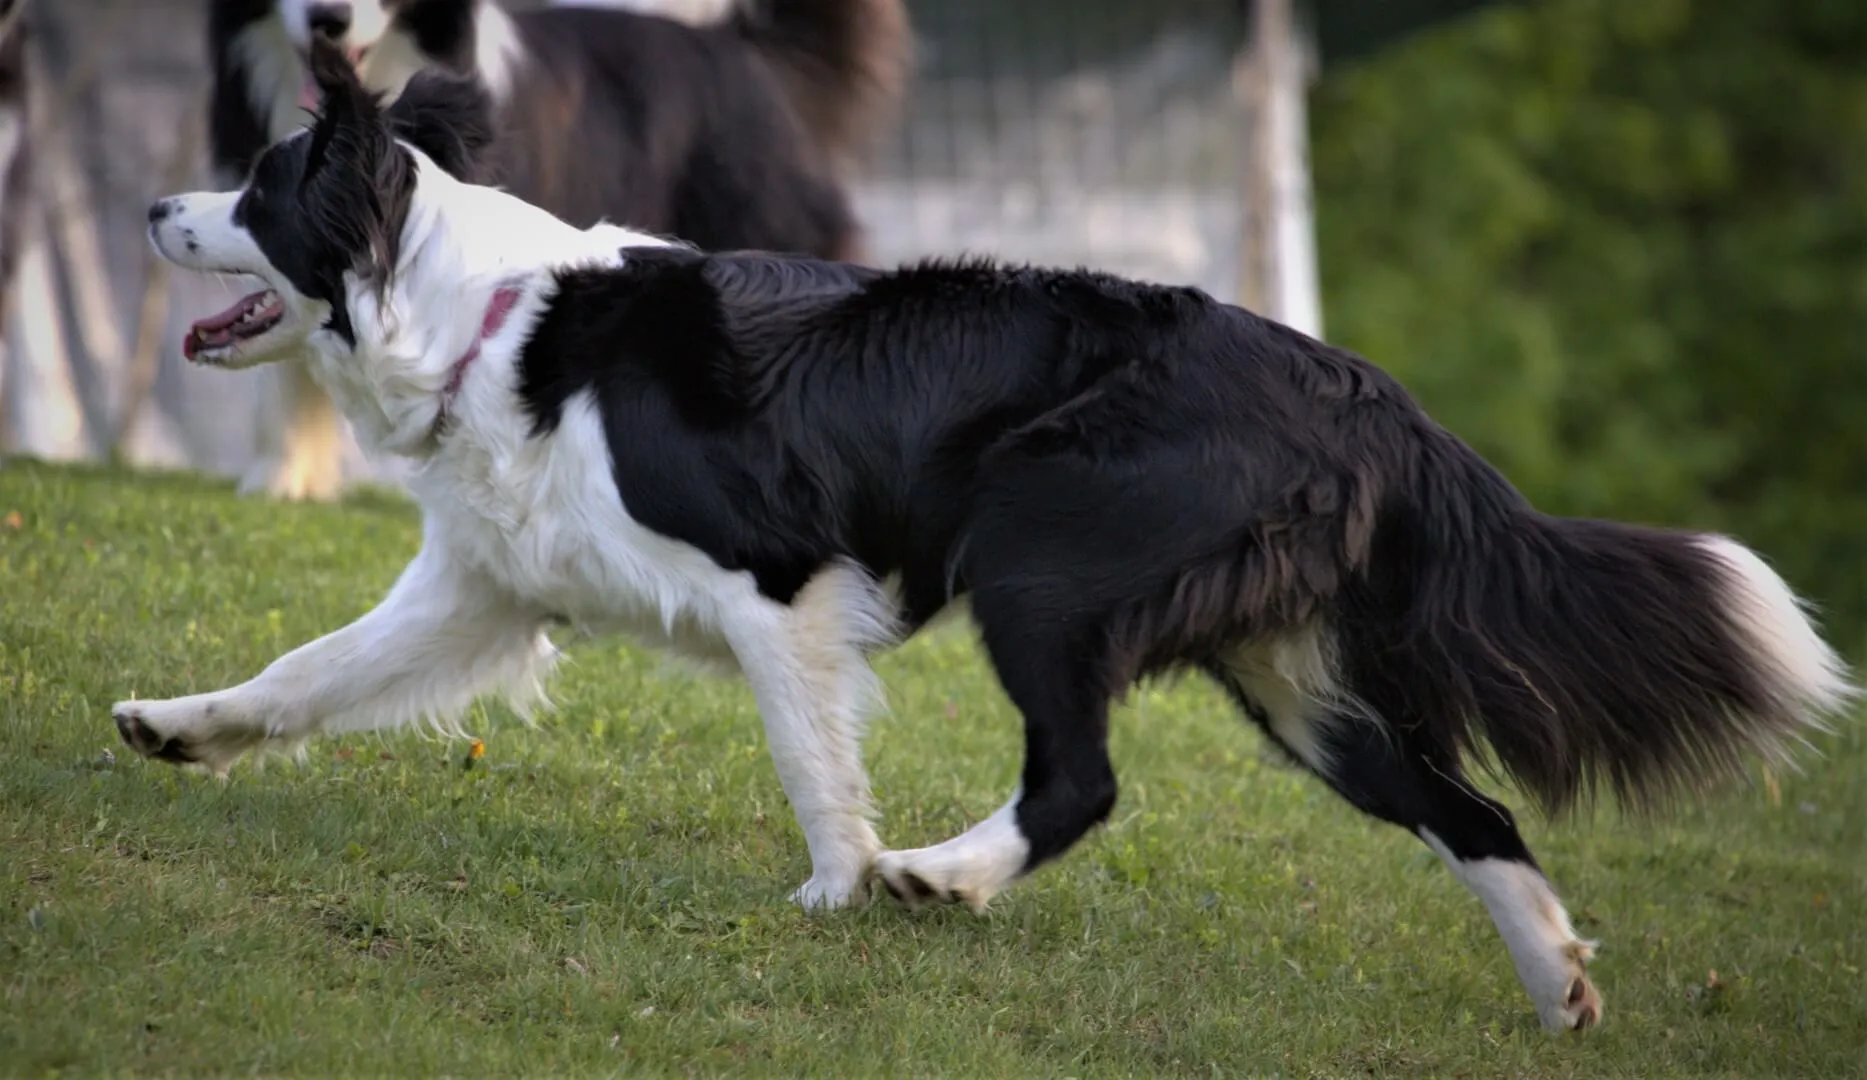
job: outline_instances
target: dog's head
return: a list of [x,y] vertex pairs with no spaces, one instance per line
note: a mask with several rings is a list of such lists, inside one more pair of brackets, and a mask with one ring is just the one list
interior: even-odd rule
[[329,0],[275,0],[276,10],[289,38],[302,54],[308,55],[313,41],[321,39],[335,44],[354,60],[368,51],[388,29],[397,0],[359,0],[355,2],[333,2]]
[[275,0],[277,13],[292,44],[307,57],[314,42],[328,42],[337,46],[371,87],[394,93],[420,69],[434,64],[463,73],[473,70],[478,0],[360,0],[346,3],[329,0]]
[[394,279],[425,159],[457,179],[471,179],[492,137],[492,104],[478,81],[429,71],[410,81],[394,105],[384,108],[379,97],[364,88],[348,58],[336,44],[317,38],[308,51],[323,107],[310,127],[275,144],[257,159],[244,188],[230,193],[191,193],[158,200],[149,211],[151,241],[160,256],[187,270],[255,277],[265,286],[223,312],[194,322],[183,345],[188,359],[228,367],[249,367],[316,346],[354,351],[358,344],[352,302],[365,293],[380,299]]

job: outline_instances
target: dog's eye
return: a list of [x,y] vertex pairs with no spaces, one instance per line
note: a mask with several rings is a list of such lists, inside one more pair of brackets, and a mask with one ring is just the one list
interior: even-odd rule
[[247,224],[250,213],[258,200],[258,189],[248,187],[236,201],[232,210],[232,218],[234,223],[243,227]]

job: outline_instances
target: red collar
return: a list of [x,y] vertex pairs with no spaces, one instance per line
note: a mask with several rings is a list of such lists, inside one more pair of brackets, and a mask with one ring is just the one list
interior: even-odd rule
[[521,297],[518,287],[504,286],[495,291],[485,310],[479,334],[467,350],[453,365],[441,395],[440,406],[434,428],[437,435],[444,430],[451,416],[451,406],[460,389],[467,369],[480,355],[483,343],[500,330]]

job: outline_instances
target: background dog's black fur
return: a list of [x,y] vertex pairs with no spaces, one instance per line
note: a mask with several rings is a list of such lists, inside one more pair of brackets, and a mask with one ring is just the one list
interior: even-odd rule
[[[843,183],[848,164],[899,96],[910,49],[906,17],[892,0],[770,0],[717,26],[697,27],[622,10],[572,7],[510,12],[529,58],[519,65],[491,153],[480,157],[478,180],[500,185],[578,226],[605,220],[712,249],[746,248],[858,259],[862,238]],[[243,27],[271,12],[271,0],[214,0],[208,42],[215,69],[210,128],[215,165],[243,176],[267,142],[264,119],[254,115],[244,69],[230,46]],[[471,0],[426,0],[396,13],[438,64],[459,71],[469,68],[475,42]]]

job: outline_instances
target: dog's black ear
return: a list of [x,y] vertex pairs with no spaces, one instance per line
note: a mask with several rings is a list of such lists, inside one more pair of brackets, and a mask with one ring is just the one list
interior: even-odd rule
[[416,183],[412,156],[396,144],[377,95],[364,87],[341,48],[319,37],[310,49],[310,69],[322,96],[300,182],[300,206],[310,223],[346,261],[345,267],[380,290],[387,287],[397,261],[401,234]]
[[351,152],[378,142],[377,136],[384,131],[378,98],[364,87],[341,47],[320,35],[313,39],[309,53],[310,70],[319,91],[320,99],[303,181],[308,183],[323,166],[332,151],[333,143],[340,133],[348,133]]
[[309,52],[309,69],[320,94],[320,112],[336,109],[364,114],[379,113],[377,97],[363,85],[352,63],[338,44],[322,35],[313,38]]
[[487,150],[493,143],[496,134],[493,97],[477,78],[428,69],[413,76],[386,114],[393,133],[427,155],[449,174],[466,182],[482,181],[487,169]]

